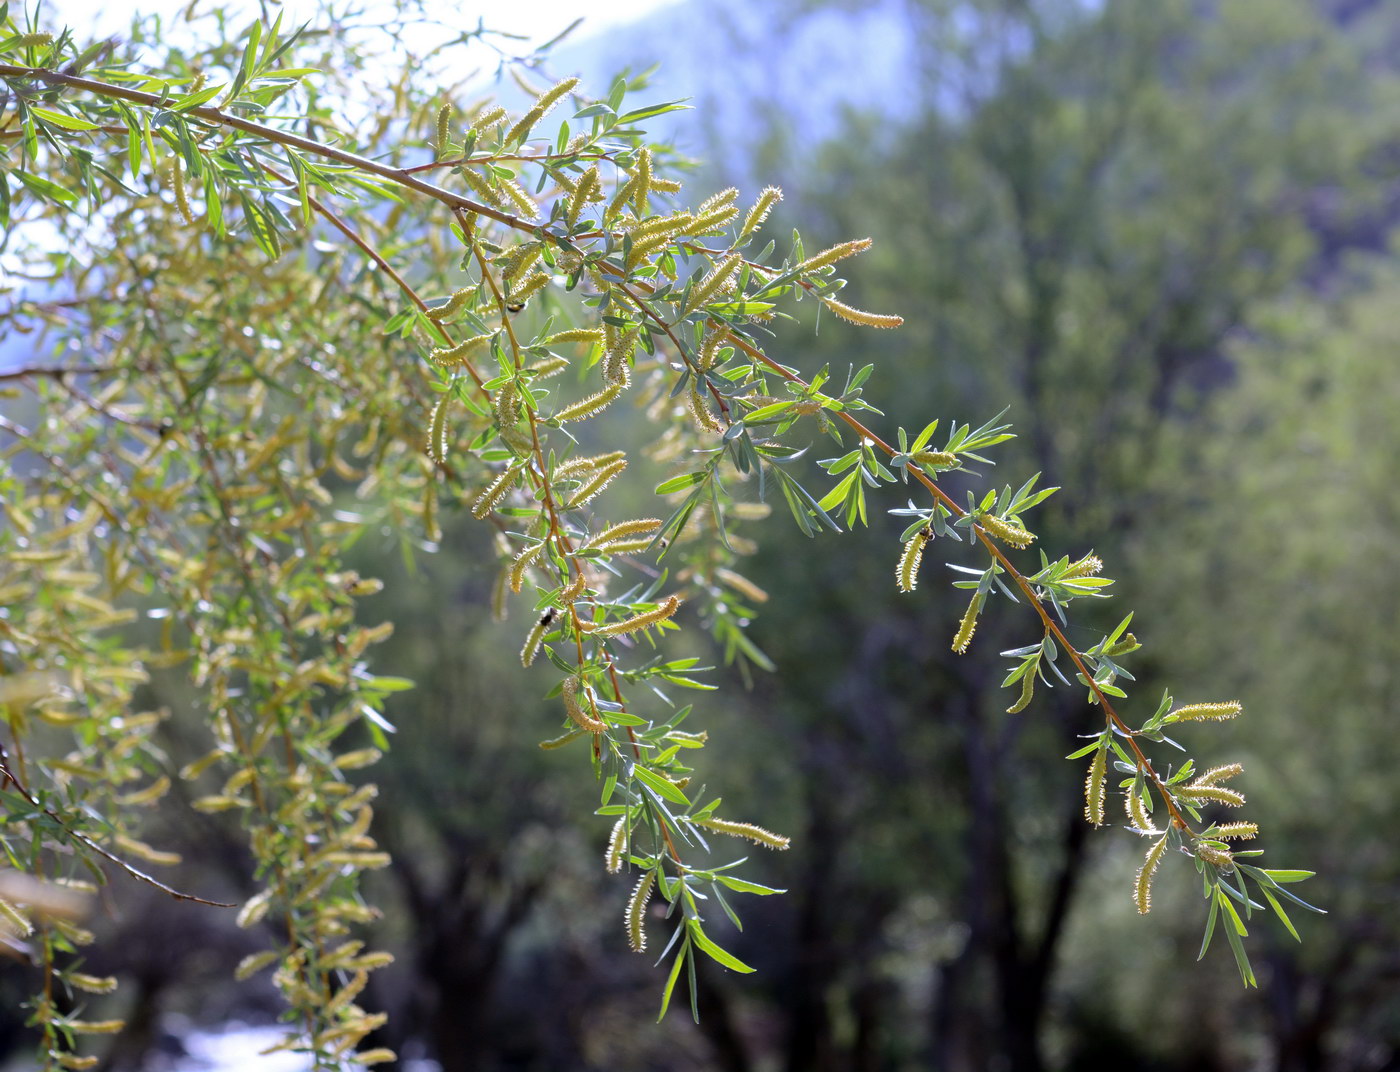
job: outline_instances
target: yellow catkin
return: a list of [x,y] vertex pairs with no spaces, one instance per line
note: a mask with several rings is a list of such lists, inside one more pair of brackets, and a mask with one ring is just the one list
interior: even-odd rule
[[718,230],[738,216],[738,208],[734,203],[738,195],[738,188],[731,187],[713,195],[702,203],[695,213],[693,222],[687,229],[688,233],[703,234]]
[[965,652],[970,644],[976,629],[977,620],[982,604],[982,598],[981,594],[975,594],[971,600],[961,620],[952,644],[952,650],[956,653],[961,654]]
[[576,227],[581,213],[589,203],[598,199],[601,194],[601,185],[597,165],[593,165],[578,181],[567,203],[565,216],[569,229]]
[[560,332],[550,336],[542,342],[546,345],[554,345],[564,343],[580,343],[595,344],[603,340],[603,333],[600,329],[592,328],[578,328]]
[[595,734],[606,732],[607,724],[585,710],[578,697],[580,683],[578,678],[570,677],[565,680],[562,694],[568,716],[581,728]]
[[581,570],[571,583],[560,591],[559,600],[561,606],[569,607],[581,597],[587,585],[587,574]]
[[1258,833],[1257,823],[1240,821],[1221,824],[1216,828],[1214,837],[1221,840],[1247,840],[1255,838]]
[[724,432],[725,427],[712,411],[698,388],[693,378],[688,393],[688,409],[695,423],[703,430],[718,434]]
[[1201,703],[1186,705],[1176,709],[1166,716],[1165,721],[1221,720],[1232,719],[1242,712],[1242,704],[1236,700],[1226,702]]
[[719,293],[739,267],[742,261],[741,255],[737,253],[727,255],[717,264],[693,287],[682,311],[683,316],[703,306]]
[[1089,554],[1078,561],[1070,565],[1061,576],[1061,579],[1073,579],[1094,576],[1100,573],[1103,568],[1103,562],[1097,555]]
[[442,463],[446,462],[448,453],[446,416],[450,403],[450,394],[445,393],[440,396],[431,413],[426,445],[426,452],[433,460]]
[[924,548],[929,540],[929,532],[925,529],[921,529],[905,543],[897,564],[896,577],[899,591],[906,593],[915,591]]
[[617,188],[604,213],[605,218],[612,219],[630,200],[637,184],[636,176],[631,176]]
[[560,99],[578,85],[580,78],[570,77],[561,81],[541,95],[514,126],[506,133],[505,142],[508,144],[524,140],[534,126],[553,109]]
[[956,454],[945,451],[930,451],[926,450],[917,452],[912,455],[912,460],[920,465],[938,470],[957,468],[959,464]]
[[1243,773],[1243,766],[1239,763],[1232,763],[1211,768],[1192,781],[1191,786],[1196,787],[1214,785],[1227,780]]
[[605,853],[605,870],[610,873],[620,872],[627,843],[627,815],[618,818],[612,830]]
[[651,153],[648,148],[643,147],[638,153],[634,176],[636,182],[632,195],[632,199],[635,213],[640,219],[648,214],[648,199],[652,189],[652,162]]
[[473,288],[464,288],[453,293],[443,305],[427,311],[426,316],[431,320],[437,323],[442,323],[464,310],[472,300],[474,293]]
[[853,255],[859,254],[872,246],[873,241],[869,238],[850,241],[834,246],[800,263],[794,270],[798,274],[809,274]]
[[543,252],[543,244],[537,240],[513,247],[495,258],[494,263],[500,271],[503,278],[509,281],[520,275],[540,258]]
[[702,371],[707,371],[714,367],[720,358],[722,344],[730,338],[731,332],[727,326],[708,333],[704,339],[696,363],[697,367]]
[[630,947],[635,952],[643,952],[646,947],[646,936],[644,926],[644,913],[652,892],[656,879],[656,870],[652,869],[646,872],[638,881],[628,901],[624,921]]
[[680,605],[678,596],[672,595],[656,608],[621,621],[601,626],[593,631],[593,635],[604,637],[617,636],[642,630],[667,620],[676,613]]
[[1108,748],[1103,746],[1096,750],[1085,783],[1085,816],[1090,823],[1096,826],[1102,825],[1104,821],[1105,787],[1105,779]]
[[531,364],[527,366],[527,371],[533,374],[533,378],[537,380],[549,378],[569,368],[570,362],[561,356],[553,355],[553,356]]
[[548,273],[541,271],[533,274],[510,289],[507,296],[509,304],[513,306],[523,305],[535,294],[549,284],[551,278]]
[[1148,850],[1144,863],[1137,873],[1134,890],[1135,903],[1139,914],[1148,914],[1151,906],[1151,886],[1153,877],[1166,847],[1168,838],[1164,835]]
[[581,474],[604,468],[627,456],[624,450],[617,450],[598,455],[572,458],[558,464],[554,470],[554,480],[579,479]]
[[479,114],[474,120],[470,128],[472,132],[478,133],[493,125],[497,124],[506,118],[507,110],[502,106],[494,106]]
[[436,146],[439,157],[443,156],[450,137],[450,124],[452,113],[452,106],[449,102],[440,107],[436,120]]
[[6,900],[0,898],[0,921],[19,936],[26,937],[33,933],[33,927],[30,921],[17,907]]
[[767,602],[770,597],[768,592],[757,585],[748,578],[727,568],[719,567],[714,570],[714,578],[749,599],[757,603]]
[[662,525],[661,519],[643,518],[618,523],[608,527],[580,545],[580,549],[596,548],[620,539],[654,531]]
[[1021,549],[1029,546],[1036,538],[1034,534],[993,514],[981,514],[977,520],[985,531],[1010,546]]
[[552,615],[546,613],[533,625],[524,642],[520,655],[522,666],[527,668],[531,666],[539,651],[542,641],[552,622]]
[[859,325],[882,329],[893,329],[901,326],[904,322],[901,316],[890,314],[877,314],[858,309],[831,298],[822,299],[827,307],[840,318]]
[[597,471],[578,488],[564,505],[564,509],[574,509],[584,504],[602,492],[613,479],[626,469],[628,462],[624,458]]
[[1135,783],[1125,791],[1125,810],[1130,821],[1135,829],[1141,833],[1156,833],[1147,810],[1142,794]]
[[1177,796],[1189,802],[1198,804],[1206,802],[1213,802],[1232,807],[1242,807],[1245,803],[1245,797],[1240,793],[1234,790],[1219,786],[1196,786],[1192,785],[1176,789]]
[[185,188],[185,183],[182,160],[181,156],[177,153],[173,158],[171,177],[171,184],[179,212],[186,224],[193,224],[194,220]]
[[790,845],[790,838],[776,834],[754,824],[713,818],[696,820],[696,824],[710,830],[730,836],[746,839],[754,843],[779,851],[787,850]]
[[1234,862],[1232,853],[1207,844],[1203,842],[1197,842],[1193,847],[1195,855],[1202,860],[1227,873],[1234,870]]
[[489,515],[514,484],[518,476],[518,472],[514,470],[507,470],[499,475],[490,485],[479,494],[472,504],[471,511],[474,517],[480,520]]
[[564,423],[581,420],[595,415],[617,398],[624,388],[621,383],[612,383],[597,393],[563,408],[553,416],[558,423]]
[[544,550],[545,544],[541,542],[522,550],[513,560],[509,575],[510,590],[515,593],[519,593],[522,589],[526,572]]
[[1007,713],[1019,713],[1027,707],[1033,698],[1036,675],[1036,671],[1033,666],[1021,677],[1021,689],[1016,701],[1007,709]]
[[770,185],[761,191],[754,205],[746,216],[739,233],[741,238],[750,234],[765,222],[773,207],[782,200],[782,194],[780,189]]
[[40,47],[51,44],[53,40],[53,34],[46,32],[35,32],[17,35],[12,41],[12,45],[18,48]]
[[485,347],[493,336],[488,333],[467,338],[453,345],[432,350],[428,356],[428,360],[439,367],[449,367],[463,364],[474,352]]

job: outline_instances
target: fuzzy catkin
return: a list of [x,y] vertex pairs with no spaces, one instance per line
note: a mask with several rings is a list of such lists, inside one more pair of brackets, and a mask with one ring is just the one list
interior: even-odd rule
[[1168,838],[1164,834],[1149,850],[1142,866],[1137,873],[1134,890],[1135,903],[1139,914],[1148,914],[1151,906],[1151,886],[1153,877],[1166,847]]
[[638,881],[629,899],[625,914],[625,925],[630,947],[635,952],[644,952],[646,947],[646,936],[644,928],[644,913],[656,880],[656,869],[647,871]]

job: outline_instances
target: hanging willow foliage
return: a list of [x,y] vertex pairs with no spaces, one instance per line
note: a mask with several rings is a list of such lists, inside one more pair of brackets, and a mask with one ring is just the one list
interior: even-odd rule
[[[236,967],[240,979],[269,968],[289,1007],[289,1041],[327,1068],[392,1059],[386,1050],[356,1051],[383,1017],[356,1004],[369,974],[390,961],[353,936],[376,911],[361,898],[358,876],[391,863],[372,837],[374,786],[349,779],[387,749],[383,701],[409,682],[369,671],[366,653],[393,625],[356,626],[356,601],[378,587],[343,566],[345,547],[371,524],[436,536],[439,511],[467,512],[498,529],[497,602],[529,601],[520,660],[554,667],[557,723],[534,729],[594,768],[608,822],[606,870],[639,873],[624,913],[627,942],[643,951],[653,892],[670,904],[663,1015],[683,968],[700,952],[737,971],[751,970],[707,935],[708,912],[729,894],[781,892],[703,860],[713,833],[784,850],[787,837],[720,816],[689,789],[704,735],[678,729],[690,707],[668,708],[648,684],[697,685],[693,659],[644,656],[661,636],[705,622],[728,649],[761,664],[730,591],[758,604],[768,595],[734,567],[747,543],[733,527],[766,511],[730,498],[740,486],[785,503],[802,535],[865,523],[868,491],[917,485],[896,580],[913,593],[922,558],[937,539],[982,558],[953,584],[972,593],[952,647],[968,650],[980,613],[1003,596],[1038,634],[1005,681],[1027,709],[1036,679],[1084,686],[1094,727],[1085,814],[1099,824],[1112,771],[1124,775],[1134,831],[1156,839],[1133,889],[1142,912],[1163,853],[1194,861],[1249,982],[1237,908],[1251,879],[1275,911],[1303,872],[1260,870],[1225,841],[1254,837],[1254,823],[1204,824],[1205,803],[1243,804],[1227,764],[1191,781],[1190,761],[1165,778],[1147,755],[1172,722],[1233,718],[1238,703],[1163,704],[1135,729],[1121,712],[1123,659],[1139,646],[1123,624],[1084,651],[1065,638],[1066,608],[1111,586],[1096,556],[1013,562],[1034,538],[1021,518],[1056,489],[1026,484],[957,503],[938,481],[1012,436],[1001,423],[953,424],[935,449],[936,420],[891,444],[866,423],[868,366],[837,381],[825,367],[804,375],[769,355],[760,327],[803,293],[852,324],[890,330],[902,321],[840,303],[837,265],[871,247],[870,238],[836,244],[813,256],[759,238],[780,193],[769,186],[748,206],[730,188],[688,209],[665,148],[645,142],[641,123],[680,104],[626,108],[626,79],[595,100],[572,78],[548,88],[518,117],[416,88],[364,129],[308,137],[335,124],[318,103],[337,76],[298,66],[302,40],[256,23],[237,49],[185,56],[170,70],[142,70],[106,45],[84,49],[69,32],[45,34],[1,14],[0,222],[12,236],[101,231],[102,257],[69,256],[63,298],[15,307],[6,323],[41,325],[82,361],[38,363],[3,375],[25,401],[1,421],[0,694],[5,845],[24,882],[0,874],[0,929],[43,968],[43,989],[30,1001],[46,1067],[87,1067],[80,1040],[113,1024],[79,1019],[56,999],[61,987],[105,993],[113,983],[78,972],[72,951],[91,938],[80,922],[93,877],[114,873],[196,902],[143,871],[172,857],[141,839],[142,815],[167,797],[170,763],[154,737],[167,712],[142,706],[151,674],[182,674],[207,716],[207,751],[181,769],[196,810],[238,818],[256,864],[256,887],[236,911],[271,944]],[[622,448],[585,457],[570,432],[586,418],[605,444],[612,407],[643,410],[659,425],[653,459],[702,458],[656,487],[660,518],[613,520],[608,494],[629,466]],[[834,486],[812,493],[789,470],[806,433],[858,445],[821,464]],[[622,555],[678,560],[680,568],[625,587]],[[376,747],[337,743],[354,726]],[[559,108],[568,118],[553,132],[540,124]],[[320,239],[316,265],[296,255]]]

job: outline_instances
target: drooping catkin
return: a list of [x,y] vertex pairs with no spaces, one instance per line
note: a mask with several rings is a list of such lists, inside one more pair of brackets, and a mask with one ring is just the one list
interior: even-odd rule
[[853,255],[859,254],[872,246],[873,241],[869,238],[845,242],[832,247],[802,262],[792,270],[799,275],[809,274]]
[[598,392],[561,409],[553,417],[558,423],[565,423],[585,419],[598,413],[619,396],[624,388],[622,384],[614,382]]
[[1019,713],[1027,707],[1033,698],[1037,671],[1035,666],[1031,666],[1022,676],[1020,692],[1016,701],[1007,709],[1007,713]]
[[599,627],[592,632],[594,636],[608,637],[621,635],[645,629],[669,619],[676,613],[680,605],[680,600],[676,595],[672,595],[654,609],[617,622],[610,623]]
[[1096,749],[1085,783],[1085,815],[1087,820],[1096,827],[1104,823],[1105,799],[1105,780],[1108,748],[1106,744]]
[[746,216],[740,229],[739,236],[742,239],[750,234],[765,222],[772,209],[782,198],[781,189],[770,185],[761,191],[754,205]]
[[539,96],[517,123],[507,133],[505,139],[506,144],[523,141],[537,123],[549,113],[562,97],[573,89],[579,82],[579,78],[571,77],[563,80]]
[[725,427],[712,411],[698,388],[693,378],[690,384],[687,397],[689,411],[696,424],[703,430],[718,434],[725,431]]
[[446,415],[451,399],[450,393],[442,393],[435,405],[430,417],[426,448],[428,455],[439,464],[446,462],[448,453]]
[[646,947],[646,936],[644,926],[644,913],[652,892],[656,879],[656,869],[647,871],[638,881],[628,901],[625,916],[625,925],[630,947],[634,952],[643,952]]
[[1139,914],[1148,914],[1151,906],[1151,888],[1152,880],[1167,844],[1168,837],[1164,834],[1147,852],[1144,863],[1137,873],[1134,891],[1135,903]]
[[877,314],[858,309],[829,297],[823,297],[822,301],[832,312],[842,319],[859,325],[882,329],[893,329],[901,326],[904,322],[901,316],[890,314]]
[[1022,549],[1029,546],[1036,538],[1034,534],[1017,525],[990,513],[985,513],[977,518],[978,522],[986,532],[1012,547]]
[[616,873],[620,871],[627,842],[627,815],[625,814],[618,818],[612,830],[605,853],[605,870],[610,873]]
[[173,158],[171,173],[171,183],[178,210],[185,223],[192,225],[194,220],[186,193],[182,157],[177,153]]
[[977,621],[984,599],[982,593],[975,593],[970,602],[961,620],[952,644],[952,650],[959,654],[966,652],[975,632]]
[[1169,713],[1164,720],[1168,722],[1200,720],[1226,720],[1234,718],[1242,712],[1242,704],[1237,701],[1200,703],[1183,706]]
[[896,577],[899,591],[906,593],[915,591],[924,548],[929,541],[930,535],[927,529],[921,529],[903,545],[903,549],[897,564]]
[[548,631],[553,620],[551,614],[546,613],[536,621],[527,635],[521,650],[520,656],[522,665],[527,668],[531,666],[538,653],[545,635]]
[[540,555],[546,546],[543,541],[523,549],[514,559],[509,572],[509,580],[511,591],[518,594],[523,586],[525,574],[529,568]]
[[[569,716],[580,728],[596,734],[605,732],[607,728],[606,724],[592,713],[592,704],[585,691],[584,701],[581,703],[578,695],[580,684],[578,677],[570,677],[564,680],[562,693],[566,710]],[[588,705],[589,710],[585,710],[583,703]]]
[[496,477],[494,481],[476,497],[472,505],[471,510],[473,516],[480,520],[488,516],[499,502],[514,485],[519,474],[517,470],[509,469]]
[[1125,811],[1135,830],[1141,833],[1155,833],[1140,786],[1136,782],[1125,791]]
[[696,820],[696,824],[710,830],[730,836],[746,839],[756,844],[780,851],[788,849],[790,845],[790,838],[776,834],[754,824],[713,818]]

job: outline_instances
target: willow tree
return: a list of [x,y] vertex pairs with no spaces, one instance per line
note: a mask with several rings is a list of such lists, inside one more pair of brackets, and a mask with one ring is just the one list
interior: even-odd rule
[[[1234,718],[1236,702],[1126,702],[1131,615],[1089,647],[1066,639],[1069,608],[1110,588],[1097,555],[1038,551],[1031,512],[1054,491],[1033,476],[956,498],[944,484],[983,479],[992,449],[1012,436],[999,417],[876,430],[885,415],[864,395],[875,369],[804,369],[777,348],[793,302],[813,302],[835,331],[898,328],[900,317],[850,305],[838,271],[872,242],[779,240],[764,227],[780,192],[687,194],[667,146],[649,140],[643,125],[679,102],[630,104],[625,77],[597,99],[574,78],[540,86],[538,56],[516,73],[534,96],[522,111],[465,100],[421,62],[393,84],[376,85],[369,53],[332,34],[283,33],[280,21],[147,62],[2,14],[1,205],[11,272],[43,283],[12,295],[4,323],[12,338],[42,341],[7,367],[0,581],[3,841],[12,870],[0,891],[7,947],[42,968],[31,1008],[47,1067],[91,1067],[77,1040],[119,1025],[84,1017],[82,993],[116,986],[81,970],[83,892],[110,879],[154,885],[180,901],[213,902],[149,874],[174,858],[143,840],[143,817],[170,804],[173,779],[192,783],[193,807],[240,826],[257,867],[258,892],[235,909],[241,926],[264,923],[271,944],[234,968],[240,978],[270,968],[288,1004],[287,1043],[326,1067],[391,1060],[388,1050],[358,1048],[383,1017],[356,1004],[371,972],[389,960],[354,935],[376,913],[358,891],[361,872],[392,865],[372,838],[374,785],[363,778],[388,745],[385,697],[412,684],[369,658],[393,624],[357,625],[356,601],[380,586],[343,565],[345,551],[367,529],[386,526],[432,550],[441,516],[465,511],[496,530],[496,615],[519,633],[521,663],[553,667],[552,720],[520,718],[521,747],[557,749],[596,772],[603,866],[628,875],[619,938],[639,952],[661,944],[663,1016],[684,971],[694,1007],[696,956],[749,972],[706,931],[745,894],[775,894],[732,859],[732,838],[781,851],[789,842],[701,791],[699,722],[713,690],[676,633],[706,628],[731,659],[767,663],[743,631],[765,593],[740,565],[753,540],[735,531],[780,503],[795,527],[767,532],[800,554],[801,539],[864,525],[875,492],[909,524],[890,556],[897,588],[913,594],[931,543],[948,548],[966,608],[951,647],[967,652],[989,603],[1020,617],[1027,643],[1004,653],[1010,713],[1027,712],[1041,683],[1085,693],[1085,820],[1103,825],[1116,788],[1128,828],[1149,845],[1130,892],[1145,913],[1158,864],[1184,858],[1203,876],[1207,943],[1220,923],[1249,984],[1245,918],[1267,904],[1289,928],[1284,885],[1310,873],[1258,868],[1254,822],[1217,819],[1216,806],[1242,806],[1238,767],[1166,759],[1174,723]],[[205,754],[172,756],[154,735],[167,713],[146,703],[150,675],[179,675],[206,716]],[[667,467],[650,517],[618,514],[608,493],[647,465]],[[809,443],[830,440],[837,450],[816,468],[801,458]],[[629,444],[636,409],[651,423],[648,445]],[[649,936],[647,906],[664,900],[667,925]],[[698,712],[671,696],[702,689]]]

